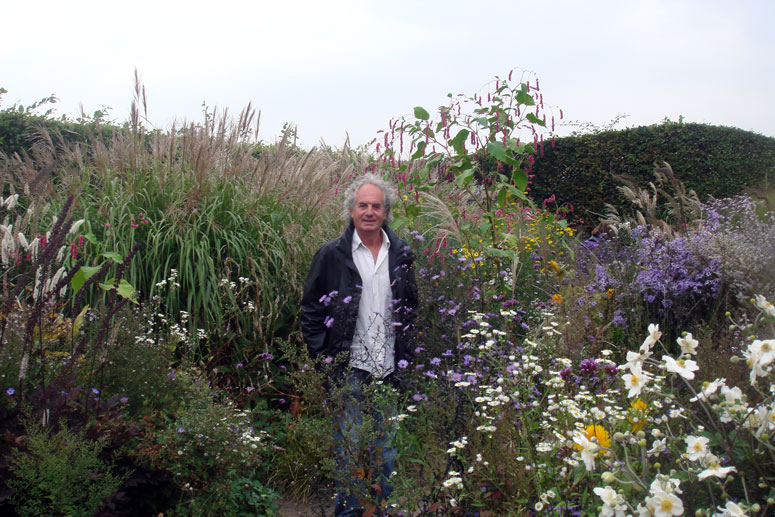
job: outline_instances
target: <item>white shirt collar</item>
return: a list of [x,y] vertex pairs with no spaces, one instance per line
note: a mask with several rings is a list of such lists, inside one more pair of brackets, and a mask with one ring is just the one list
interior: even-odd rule
[[[355,251],[359,246],[364,245],[358,233],[357,229],[354,229],[353,233],[352,246],[352,251]],[[390,246],[390,242],[388,237],[384,229],[381,229],[382,237],[382,247],[389,248]]]

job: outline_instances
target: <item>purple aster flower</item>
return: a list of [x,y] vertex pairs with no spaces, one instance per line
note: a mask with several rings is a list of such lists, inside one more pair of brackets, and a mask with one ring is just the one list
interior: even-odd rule
[[178,433],[183,433],[187,430],[183,427],[178,427],[177,430]]
[[329,316],[326,316],[325,320],[324,321],[324,325],[329,328],[333,325],[335,319]]
[[119,400],[121,404],[127,404],[129,400],[129,398],[125,396],[123,398],[122,396]]
[[408,365],[408,361],[407,361],[403,359],[398,361],[398,367],[402,369],[405,369]]
[[584,375],[593,375],[597,372],[599,365],[594,359],[589,358],[581,361],[579,368],[580,372]]
[[236,369],[240,369],[243,368],[243,364],[241,363],[237,363],[236,368]]
[[9,387],[8,389],[7,387],[6,394],[9,396],[11,396],[15,394],[15,390],[13,387]]
[[347,296],[343,299],[343,303],[348,304],[349,304],[352,299],[352,296]]

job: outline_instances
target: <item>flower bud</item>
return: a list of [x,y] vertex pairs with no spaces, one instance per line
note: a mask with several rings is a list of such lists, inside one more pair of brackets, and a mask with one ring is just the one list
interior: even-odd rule
[[657,462],[654,464],[654,468],[658,470],[659,469],[661,468],[661,463]]
[[705,513],[704,510],[700,509],[698,509],[697,511],[696,509],[695,516],[698,517],[704,517]]
[[[730,361],[734,364],[738,363],[739,362],[741,358],[737,356],[732,356],[730,359]],[[732,330],[731,328],[730,330]]]
[[768,498],[767,500],[767,504],[770,505],[775,505],[775,498]]
[[647,446],[647,441],[645,439],[641,439],[638,441],[638,445],[641,447],[643,447]]
[[761,436],[760,436],[763,441],[768,441],[770,437],[768,433],[762,433]]
[[614,482],[615,480],[615,476],[612,472],[608,471],[607,471],[603,473],[601,477],[602,481],[606,484],[610,484]]
[[750,509],[755,513],[757,513],[761,511],[761,507],[759,503],[755,503],[751,505]]
[[620,441],[624,439],[624,435],[620,432],[616,432],[613,437],[615,441]]
[[637,432],[636,436],[640,439],[642,439],[646,437],[646,435],[644,431],[641,430]]

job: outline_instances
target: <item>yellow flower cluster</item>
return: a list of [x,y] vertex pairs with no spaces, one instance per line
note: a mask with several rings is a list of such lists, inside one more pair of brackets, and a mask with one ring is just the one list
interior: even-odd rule
[[546,245],[551,246],[561,242],[562,239],[573,236],[575,232],[573,228],[561,226],[558,222],[552,219],[542,218],[532,219],[525,227],[523,235],[521,236],[520,241],[522,250],[528,252],[536,250]]

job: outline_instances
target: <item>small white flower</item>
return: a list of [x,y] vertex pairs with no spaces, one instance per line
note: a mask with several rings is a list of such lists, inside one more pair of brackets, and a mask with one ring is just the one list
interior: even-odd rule
[[595,470],[595,463],[594,459],[600,448],[598,444],[588,439],[584,431],[576,430],[574,432],[573,441],[581,448],[580,455],[585,464],[587,471],[591,471]]
[[599,516],[602,517],[624,516],[626,508],[623,497],[619,494],[611,487],[609,486],[604,488],[600,487],[596,487],[593,489],[594,493],[600,497],[603,502],[603,506],[600,512]]
[[648,508],[650,508],[653,512],[654,516],[659,517],[667,517],[679,515],[682,515],[684,510],[682,500],[674,495],[660,490],[655,493],[645,501]]
[[691,399],[689,399],[693,402],[698,401],[707,401],[711,395],[717,391],[720,386],[725,386],[725,379],[721,378],[722,379],[717,379],[711,382],[705,382],[702,387],[701,392]]
[[688,455],[688,459],[692,461],[700,461],[709,453],[707,446],[709,439],[705,437],[686,436],[685,439],[687,446],[686,454]]
[[721,512],[714,514],[714,517],[744,517],[747,515],[743,509],[739,505],[729,500],[723,508],[720,506],[716,508]]
[[755,305],[764,312],[770,316],[775,317],[775,306],[761,295],[755,295]]
[[660,330],[658,324],[649,324],[648,329],[649,334],[641,346],[641,351],[644,351],[644,347],[647,350],[657,342],[660,338],[662,334]]
[[629,390],[628,397],[631,398],[639,396],[643,388],[649,380],[648,375],[642,371],[640,364],[635,364],[630,367],[630,373],[622,375],[622,379],[625,381],[625,385]]
[[663,439],[654,440],[652,444],[652,448],[647,451],[647,455],[650,456],[658,455],[667,449],[666,442],[667,438],[661,438]]
[[701,481],[709,477],[714,476],[722,479],[725,478],[728,473],[737,471],[734,466],[726,467],[721,467],[718,458],[710,454],[705,457],[706,469],[699,473],[698,478]]
[[669,356],[663,354],[662,359],[664,362],[663,367],[669,371],[678,374],[682,377],[689,380],[693,379],[695,375],[693,372],[699,369],[695,361],[691,360],[676,360]]
[[693,338],[692,333],[687,333],[683,336],[677,338],[677,343],[680,345],[682,353],[685,354],[696,355],[696,347],[698,346],[699,342]]

